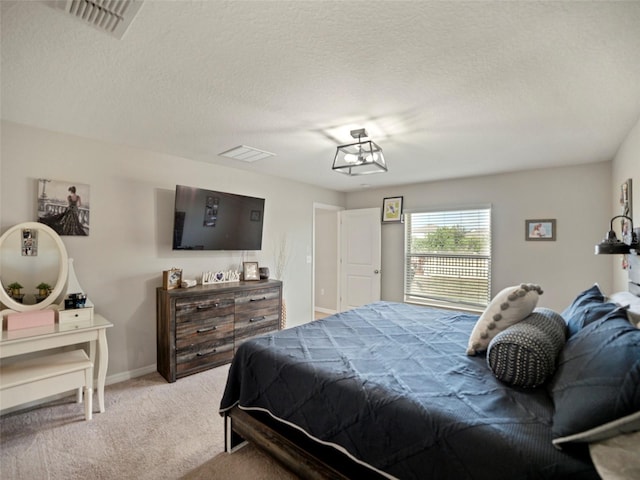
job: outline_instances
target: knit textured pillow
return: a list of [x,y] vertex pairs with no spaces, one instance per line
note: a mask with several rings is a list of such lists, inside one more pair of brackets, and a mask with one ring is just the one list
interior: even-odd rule
[[512,386],[534,388],[543,384],[556,370],[558,357],[566,341],[566,324],[562,316],[552,310],[544,308],[536,308],[531,315],[496,335],[490,343],[487,352],[487,364],[497,378],[503,382]]
[[496,295],[479,318],[470,336],[466,354],[472,356],[478,353],[486,351],[490,341],[499,333],[515,323],[524,319],[533,311],[537,304],[539,297],[543,292],[539,285],[528,283],[517,286],[507,287]]

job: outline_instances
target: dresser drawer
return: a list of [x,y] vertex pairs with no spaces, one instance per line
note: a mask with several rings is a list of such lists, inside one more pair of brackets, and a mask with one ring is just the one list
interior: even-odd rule
[[265,288],[241,293],[236,296],[235,311],[236,328],[242,328],[256,322],[266,320],[264,317],[273,317],[273,315],[279,316],[281,307],[280,288]]
[[278,329],[280,320],[281,308],[280,288],[266,288],[243,293],[236,295],[235,324],[234,340],[236,349],[245,340],[254,336],[273,331]]
[[91,322],[93,318],[93,307],[85,307],[76,309],[62,310],[58,311],[58,323],[62,325],[72,324],[79,323],[87,322]]
[[176,368],[177,376],[184,376],[231,362],[233,355],[233,343],[228,340],[214,341],[206,342],[181,349],[176,352]]
[[176,323],[198,321],[208,318],[230,316],[233,318],[235,306],[235,298],[233,294],[227,295],[190,297],[176,300],[175,311]]
[[176,349],[181,349],[193,345],[197,345],[209,342],[222,341],[233,342],[234,318],[233,314],[220,317],[207,318],[200,320],[187,322],[177,323],[176,328]]

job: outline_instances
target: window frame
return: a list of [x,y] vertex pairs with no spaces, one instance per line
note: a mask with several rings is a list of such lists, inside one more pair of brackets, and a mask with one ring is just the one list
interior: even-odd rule
[[[405,212],[403,271],[403,298],[405,303],[409,303],[474,312],[480,312],[484,310],[491,300],[492,270],[493,261],[492,254],[492,206],[485,204],[475,205],[453,206],[447,207],[411,209]],[[474,254],[449,252],[436,252],[416,254],[410,251],[411,244],[408,237],[411,233],[412,215],[428,214],[443,215],[459,213],[481,211],[488,216],[486,223],[488,230],[487,240],[488,244],[486,251]],[[447,260],[454,259],[462,262],[473,259],[476,265],[457,266],[459,270],[467,268],[486,271],[486,276],[480,281],[486,281],[486,291],[482,291],[483,295],[481,301],[464,301],[447,295],[437,296],[423,292],[422,295],[410,290],[410,279],[409,268],[411,264],[411,258],[424,257],[432,260],[437,259]],[[440,268],[457,268],[450,265],[441,265]],[[486,266],[479,265],[482,261],[486,262]],[[442,222],[439,226],[446,226],[446,222]]]

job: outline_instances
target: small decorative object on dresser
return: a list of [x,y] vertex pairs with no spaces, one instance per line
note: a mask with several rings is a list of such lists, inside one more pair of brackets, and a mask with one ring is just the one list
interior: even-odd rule
[[243,262],[243,278],[245,281],[256,280],[260,280],[260,276],[259,271],[258,262]]
[[169,290],[181,287],[182,273],[182,269],[173,268],[169,270],[163,271],[163,287],[165,290]]
[[259,267],[259,275],[261,280],[264,280],[269,279],[270,271],[268,267]]

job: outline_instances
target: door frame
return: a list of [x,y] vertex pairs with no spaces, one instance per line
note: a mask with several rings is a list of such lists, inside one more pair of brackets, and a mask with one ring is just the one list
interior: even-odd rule
[[[333,205],[314,202],[313,204],[312,227],[312,256],[311,303],[311,320],[315,319],[315,309],[316,305],[315,298],[316,274],[316,214],[317,210],[331,211],[335,213],[337,222],[339,212],[345,210],[345,208],[337,205]],[[337,302],[335,306],[335,311],[338,312],[339,308],[340,289],[341,285],[340,280],[340,272],[339,265],[341,253],[340,250],[340,226],[338,221],[337,235],[335,239],[337,246],[337,258],[335,259],[337,268],[336,283],[336,296]]]

